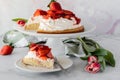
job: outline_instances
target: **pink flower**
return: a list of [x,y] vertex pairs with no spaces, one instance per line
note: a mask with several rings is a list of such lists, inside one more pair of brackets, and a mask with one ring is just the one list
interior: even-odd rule
[[100,64],[98,62],[94,62],[94,63],[89,64],[85,67],[85,71],[86,71],[90,73],[96,73],[100,71]]
[[88,64],[95,63],[93,62],[98,62],[98,60],[96,56],[89,56],[88,59]]

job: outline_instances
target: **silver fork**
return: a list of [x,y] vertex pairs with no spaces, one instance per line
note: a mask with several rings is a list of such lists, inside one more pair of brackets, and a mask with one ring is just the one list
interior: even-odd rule
[[56,57],[54,57],[55,63],[62,69],[60,70],[65,70],[61,64],[59,62]]

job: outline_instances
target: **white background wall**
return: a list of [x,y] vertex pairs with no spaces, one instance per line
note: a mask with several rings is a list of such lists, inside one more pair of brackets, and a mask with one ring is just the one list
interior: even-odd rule
[[[82,17],[80,18],[85,19],[92,23],[94,23],[97,27],[96,31],[94,32],[98,34],[105,33],[108,31],[109,31],[113,24],[116,20],[120,19],[120,7],[119,9],[120,4],[120,0],[58,0],[62,5],[65,9],[69,9],[75,12],[77,16]],[[35,10],[36,8],[47,9],[46,5],[48,4],[50,0],[0,0],[0,34],[5,32],[11,29],[12,29],[13,23],[11,20],[12,18],[21,17],[25,18],[29,18]]]

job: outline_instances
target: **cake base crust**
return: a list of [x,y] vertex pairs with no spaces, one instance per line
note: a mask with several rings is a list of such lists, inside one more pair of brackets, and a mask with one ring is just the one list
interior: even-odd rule
[[28,30],[32,31],[36,31],[38,33],[53,34],[64,34],[71,33],[84,32],[84,26],[83,25],[79,27],[72,29],[61,30],[49,31],[43,30],[39,28],[39,23],[35,23],[33,24],[25,25],[25,28],[23,29],[30,31]]
[[25,65],[29,65],[37,67],[41,67],[51,69],[55,68],[54,67],[54,61],[53,60],[45,61],[38,61],[37,59],[31,58],[23,58],[22,61]]
[[35,23],[33,24],[25,25],[24,28],[26,30],[35,30],[36,31],[39,27],[39,23]]
[[41,33],[52,34],[64,34],[71,33],[84,32],[84,26],[80,26],[80,27],[72,29],[61,30],[51,31],[47,31],[38,29],[37,32],[37,33]]

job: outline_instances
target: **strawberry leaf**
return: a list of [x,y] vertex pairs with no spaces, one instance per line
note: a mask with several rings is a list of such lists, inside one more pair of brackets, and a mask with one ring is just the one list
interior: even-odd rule
[[50,4],[53,2],[57,2],[55,0],[51,0],[47,7],[50,7]]

